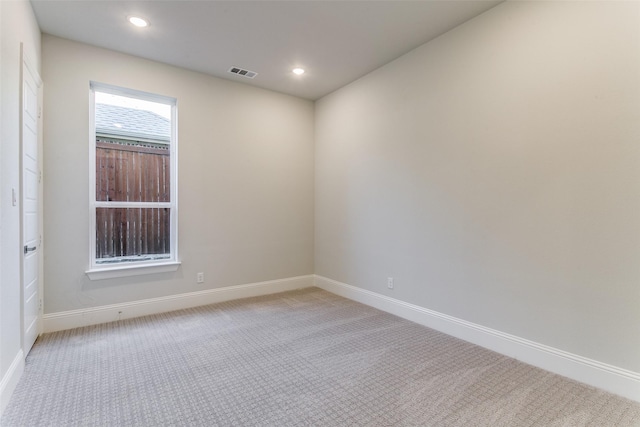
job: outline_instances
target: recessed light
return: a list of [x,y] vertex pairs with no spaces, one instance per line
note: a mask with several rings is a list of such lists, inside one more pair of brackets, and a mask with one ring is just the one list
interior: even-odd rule
[[301,68],[296,68],[292,70],[293,73],[297,75],[301,75],[304,74],[305,70]]
[[146,27],[149,25],[148,21],[142,18],[135,16],[128,16],[128,21],[132,24],[137,27]]

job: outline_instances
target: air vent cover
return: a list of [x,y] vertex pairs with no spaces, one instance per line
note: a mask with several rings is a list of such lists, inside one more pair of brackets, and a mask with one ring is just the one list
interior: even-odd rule
[[237,67],[231,67],[228,71],[228,72],[252,79],[255,78],[258,74],[257,72],[251,71]]

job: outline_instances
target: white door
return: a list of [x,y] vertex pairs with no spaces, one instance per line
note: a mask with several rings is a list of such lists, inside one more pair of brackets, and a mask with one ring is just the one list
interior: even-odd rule
[[38,126],[39,106],[38,97],[41,80],[36,72],[23,55],[22,70],[22,101],[21,116],[22,138],[21,144],[22,166],[21,192],[22,196],[22,222],[23,268],[22,282],[23,292],[23,350],[26,357],[39,334],[39,314],[40,308],[39,285],[39,243],[40,239],[38,209],[39,180],[40,176],[38,158]]

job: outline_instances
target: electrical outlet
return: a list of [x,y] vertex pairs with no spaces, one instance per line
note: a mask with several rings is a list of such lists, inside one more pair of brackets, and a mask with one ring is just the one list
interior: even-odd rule
[[388,277],[387,280],[387,287],[390,289],[394,289],[394,278],[392,277]]
[[198,274],[197,272],[197,283],[204,283],[204,274],[203,272],[199,272]]

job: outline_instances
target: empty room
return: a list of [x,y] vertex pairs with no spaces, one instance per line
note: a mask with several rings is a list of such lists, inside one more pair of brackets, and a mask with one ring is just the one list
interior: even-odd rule
[[368,1],[203,1],[0,0],[0,426],[640,426],[640,1]]

